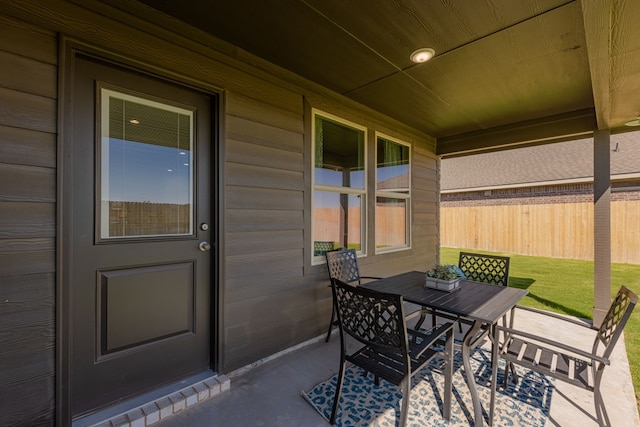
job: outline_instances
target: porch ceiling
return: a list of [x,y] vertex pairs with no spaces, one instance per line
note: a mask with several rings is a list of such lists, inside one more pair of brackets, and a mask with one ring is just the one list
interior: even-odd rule
[[[384,1],[332,0],[239,0],[228,1],[182,0],[178,1],[142,0],[140,1],[238,47],[438,138],[438,153],[443,154],[464,150],[583,134],[594,129],[624,129],[624,123],[637,117],[640,113],[640,4],[637,0],[406,0]],[[433,47],[437,55],[425,64],[413,64],[409,58],[411,52],[422,47]]]

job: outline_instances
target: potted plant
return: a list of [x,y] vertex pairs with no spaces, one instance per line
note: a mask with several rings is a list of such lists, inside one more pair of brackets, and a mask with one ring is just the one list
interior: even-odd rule
[[435,265],[434,267],[426,271],[426,279],[425,286],[436,289],[448,291],[452,291],[457,288],[458,288],[460,279],[463,276],[456,265]]

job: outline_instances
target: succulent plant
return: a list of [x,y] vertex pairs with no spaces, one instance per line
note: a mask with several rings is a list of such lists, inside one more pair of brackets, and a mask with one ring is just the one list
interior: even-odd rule
[[455,265],[435,265],[434,267],[426,271],[426,275],[433,278],[450,281],[460,277],[459,268]]

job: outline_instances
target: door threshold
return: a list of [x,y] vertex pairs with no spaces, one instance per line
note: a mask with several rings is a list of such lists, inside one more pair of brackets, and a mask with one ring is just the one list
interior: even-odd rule
[[230,389],[230,380],[226,376],[207,371],[168,385],[101,410],[73,420],[72,427],[109,427],[113,425],[142,427],[154,424],[208,399],[212,398]]

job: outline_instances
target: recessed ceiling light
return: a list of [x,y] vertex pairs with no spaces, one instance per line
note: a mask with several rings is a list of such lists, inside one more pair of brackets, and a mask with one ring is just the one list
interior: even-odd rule
[[640,117],[639,117],[635,119],[627,122],[626,121],[625,126],[640,126]]
[[413,62],[418,63],[422,63],[427,61],[431,59],[435,54],[435,53],[434,49],[430,48],[422,48],[415,50],[410,56],[410,58]]
[[140,121],[136,119],[132,119],[128,121],[131,122],[129,123],[136,125],[140,123]]

